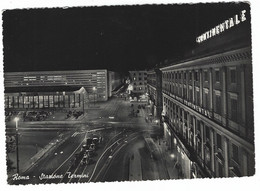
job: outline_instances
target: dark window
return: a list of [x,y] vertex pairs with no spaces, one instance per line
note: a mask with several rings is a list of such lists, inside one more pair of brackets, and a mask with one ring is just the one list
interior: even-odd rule
[[205,132],[206,140],[210,140],[210,130],[208,126],[205,126]]
[[199,76],[198,72],[195,72],[195,81],[198,81],[199,77],[198,74]]
[[184,80],[186,80],[186,73],[184,73]]
[[140,78],[139,76],[139,80],[142,80],[141,76]]
[[133,73],[134,76],[137,74]]
[[208,72],[206,70],[204,73],[204,81],[208,81]]
[[144,77],[144,80],[147,80],[147,77]]
[[217,148],[221,149],[222,151],[222,142],[221,135],[217,134]]
[[239,159],[238,161],[239,157],[238,148],[236,145],[232,144],[232,159],[236,162],[238,163]]
[[139,85],[142,85],[142,82],[140,82]]
[[221,97],[217,95],[216,96],[216,111],[215,112],[219,114],[221,114]]
[[220,82],[220,73],[218,70],[216,72],[215,70],[216,82]]
[[236,83],[236,70],[232,69],[234,70],[230,70],[231,83]]
[[204,107],[206,109],[210,108],[209,107],[209,97],[208,93],[205,93]]
[[189,80],[192,80],[192,72],[190,72],[189,75]]
[[235,122],[237,122],[237,100],[235,99],[231,99],[231,120]]

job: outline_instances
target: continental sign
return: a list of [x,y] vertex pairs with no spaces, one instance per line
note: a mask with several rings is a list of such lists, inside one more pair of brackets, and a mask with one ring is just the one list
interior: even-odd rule
[[196,42],[199,43],[201,43],[221,33],[222,33],[227,30],[235,26],[236,25],[238,25],[245,21],[246,21],[246,10],[242,10],[239,14],[237,14],[234,16],[228,19],[211,29],[202,34],[196,38]]

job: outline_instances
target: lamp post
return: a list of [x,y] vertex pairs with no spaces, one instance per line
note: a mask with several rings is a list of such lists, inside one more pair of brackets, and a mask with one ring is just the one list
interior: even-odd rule
[[14,120],[16,124],[16,151],[17,165],[17,173],[19,173],[19,158],[18,143],[18,124],[19,118],[17,117],[15,117]]
[[95,95],[96,87],[93,87],[94,99],[94,107],[95,105]]

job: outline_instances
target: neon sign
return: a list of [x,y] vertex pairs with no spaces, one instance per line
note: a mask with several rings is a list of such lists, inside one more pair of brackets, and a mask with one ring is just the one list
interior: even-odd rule
[[239,15],[237,13],[235,16],[228,19],[211,29],[202,34],[196,38],[196,42],[198,43],[202,43],[202,42],[207,40],[235,26],[236,25],[238,25],[243,22],[246,21],[246,10],[242,10]]

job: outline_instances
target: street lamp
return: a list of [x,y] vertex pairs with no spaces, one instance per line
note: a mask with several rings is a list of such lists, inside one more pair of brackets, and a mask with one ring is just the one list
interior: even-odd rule
[[19,173],[19,159],[18,144],[18,124],[19,118],[17,117],[15,117],[14,120],[16,124],[16,151],[17,165],[17,173]]
[[96,87],[93,87],[94,99],[94,107],[95,105],[95,95]]

